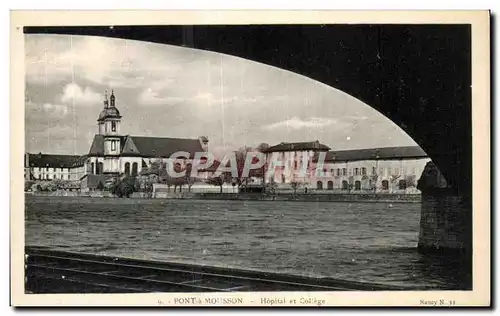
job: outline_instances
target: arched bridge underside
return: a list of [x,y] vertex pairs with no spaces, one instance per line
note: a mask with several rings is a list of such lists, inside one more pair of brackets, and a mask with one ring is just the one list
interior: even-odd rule
[[150,26],[48,27],[25,27],[25,33],[40,33],[105,36],[147,41],[202,49],[236,56],[274,66],[301,74],[341,90],[357,98],[376,109],[401,127],[425,150],[459,195],[465,198],[471,198],[472,156],[471,104],[471,26],[465,25],[274,25],[232,26]]

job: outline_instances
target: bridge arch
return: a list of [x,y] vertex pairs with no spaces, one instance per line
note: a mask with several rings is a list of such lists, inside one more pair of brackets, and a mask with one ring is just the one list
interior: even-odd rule
[[399,126],[422,147],[444,175],[459,196],[471,196],[472,171],[471,92],[471,25],[352,25],[269,25],[223,26],[219,25],[151,26],[39,27],[26,27],[24,33],[41,33],[103,36],[139,40],[181,46],[227,54],[262,63],[300,74],[340,90],[371,106]]

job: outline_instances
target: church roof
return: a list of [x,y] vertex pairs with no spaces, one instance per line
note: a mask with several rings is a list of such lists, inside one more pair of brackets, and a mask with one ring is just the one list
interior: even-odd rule
[[[150,158],[155,157],[169,158],[174,152],[184,151],[190,153],[190,157],[186,158],[194,158],[195,152],[204,152],[199,139],[164,138],[155,137],[133,136],[121,136],[121,145],[122,151],[119,155],[124,156],[131,156],[146,157]],[[89,153],[90,156],[104,156],[104,137],[101,135],[95,135],[94,140],[91,146]]]
[[115,107],[110,107],[103,109],[100,113],[99,118],[98,116],[98,121],[103,121],[107,118],[121,118],[121,116],[119,110]]
[[[62,168],[67,168],[74,167],[78,163],[82,156],[78,155],[68,155],[46,154],[33,154],[27,153],[28,159],[29,167],[39,167]],[[26,166],[26,159],[25,164]]]
[[286,143],[284,142],[274,146],[269,147],[266,151],[267,153],[274,152],[298,151],[312,150],[313,151],[326,151],[330,149],[329,147],[323,144],[322,144],[318,141],[315,141],[311,142],[300,142]]
[[[330,151],[326,153],[325,162],[353,161],[366,160],[384,160],[395,159],[424,158],[429,156],[418,146],[403,146],[399,147],[385,147],[381,148],[359,149],[352,150]],[[317,161],[318,155],[315,155],[314,161]]]

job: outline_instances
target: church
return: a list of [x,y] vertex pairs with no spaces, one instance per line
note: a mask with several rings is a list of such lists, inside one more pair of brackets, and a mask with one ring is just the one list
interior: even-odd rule
[[194,139],[135,136],[123,134],[120,128],[122,117],[116,105],[116,98],[113,91],[109,97],[105,94],[103,108],[97,119],[97,132],[91,144],[88,154],[84,155],[67,155],[37,154],[25,153],[25,180],[81,180],[89,184],[121,174],[130,175],[137,175],[143,168],[147,168],[153,161],[167,162],[173,153],[181,151],[190,153],[190,157],[182,157],[184,161],[193,159],[196,152],[208,152],[208,138],[204,136]]

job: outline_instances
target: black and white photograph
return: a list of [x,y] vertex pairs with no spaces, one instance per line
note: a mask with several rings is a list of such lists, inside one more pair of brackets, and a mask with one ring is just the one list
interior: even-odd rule
[[[100,24],[37,24],[37,19],[13,29],[20,41],[18,54],[20,112],[17,165],[23,164],[24,175],[16,174],[19,227],[11,242],[21,244],[11,256],[22,259],[15,265],[23,279],[22,299],[36,298],[40,294],[159,294],[148,304],[170,306],[295,306],[364,305],[363,300],[351,303],[329,300],[343,293],[363,292],[369,302],[371,295],[425,293],[402,305],[451,307],[489,304],[490,225],[489,220],[489,12],[464,10],[454,23],[392,23],[318,19],[317,23],[279,23],[211,22],[161,23],[152,18],[139,24],[99,20]],[[423,295],[446,290],[447,296]],[[479,167],[485,182],[477,180]],[[479,155],[478,146],[488,146]]]

